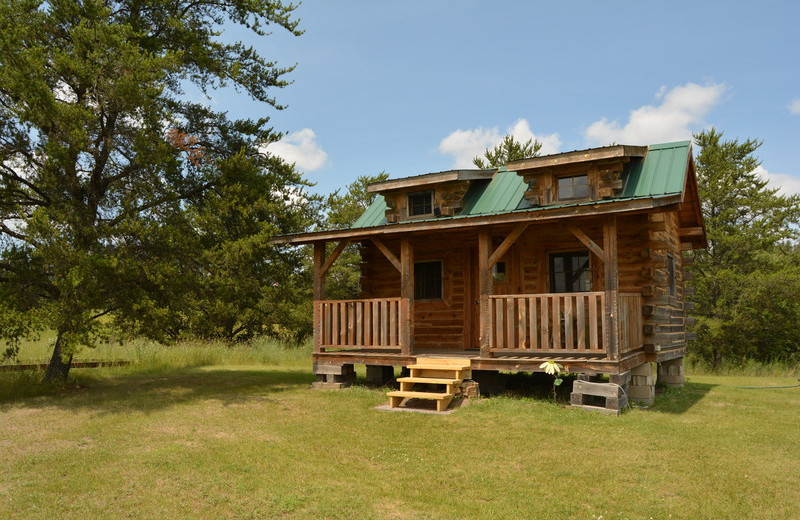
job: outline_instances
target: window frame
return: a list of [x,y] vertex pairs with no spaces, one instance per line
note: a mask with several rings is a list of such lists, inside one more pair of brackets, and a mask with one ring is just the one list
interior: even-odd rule
[[[418,218],[434,216],[434,190],[425,190],[423,191],[411,192],[407,194],[407,213],[409,218]],[[412,208],[416,205],[412,204],[412,197],[421,197],[423,196],[427,196],[430,209],[429,212],[421,213],[412,213]]]
[[[414,261],[414,293],[413,297],[414,301],[442,301],[444,298],[444,259],[432,259],[428,260]],[[438,264],[438,288],[431,294],[421,292],[423,289],[423,284],[428,280],[420,280],[422,269],[419,268],[420,264]],[[434,277],[431,283],[437,283],[436,277]]]
[[[591,187],[588,173],[578,174],[562,175],[555,177],[556,195],[556,201],[570,201],[587,200],[591,198]],[[586,196],[578,196],[566,197],[562,196],[562,188],[560,184],[561,181],[567,179],[572,179],[581,178],[581,177],[586,179]],[[575,188],[575,183],[573,182],[570,187],[570,189],[574,194]]]
[[[593,279],[592,264],[592,256],[587,248],[581,250],[551,251],[547,253],[548,276],[549,292],[555,294],[565,293],[592,292]],[[577,256],[585,256],[587,259],[585,272],[588,274],[588,289],[581,289],[579,285],[577,290],[572,289],[561,291],[556,291],[556,278],[555,263],[554,259],[558,256],[565,258],[573,258]],[[580,277],[576,280],[580,285]]]

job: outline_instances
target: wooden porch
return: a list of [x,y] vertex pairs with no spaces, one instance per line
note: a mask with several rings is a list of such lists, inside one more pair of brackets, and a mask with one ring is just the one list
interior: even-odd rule
[[[585,222],[587,229],[599,223],[602,247],[578,226],[572,224],[560,229],[595,257],[601,291],[556,293],[494,294],[493,268],[532,225],[526,222],[509,227],[481,228],[471,235],[474,241],[464,273],[470,280],[457,295],[463,300],[461,316],[448,322],[448,355],[468,353],[476,370],[536,370],[543,360],[555,359],[587,371],[616,372],[644,362],[643,303],[641,293],[620,292],[618,282],[617,217],[611,214],[598,220]],[[369,236],[364,239],[385,258],[388,279],[393,273],[400,285],[392,297],[340,300],[325,300],[325,277],[328,269],[351,240],[342,240],[328,255],[323,241],[314,242],[314,316],[315,362],[325,363],[405,366],[426,351],[440,346],[432,339],[432,325],[419,321],[431,304],[415,300],[415,241],[413,236],[401,236],[397,242],[387,245],[383,237]],[[419,349],[415,347],[415,327],[419,327],[416,336]],[[453,334],[459,334],[462,339],[454,342]]]
[[[607,292],[580,292],[582,293],[495,295],[488,297],[488,327],[480,336],[488,340],[485,349],[475,344],[472,349],[445,351],[449,355],[466,355],[484,360],[496,359],[560,359],[618,361],[643,346],[642,319],[642,296],[634,293],[613,293],[610,298],[616,303],[616,312],[610,312]],[[315,314],[319,320],[314,354],[329,354],[317,357],[359,356],[367,364],[370,358],[407,358],[430,352],[413,348],[413,322],[405,317],[413,302],[403,298],[375,298],[354,300],[324,300],[315,302]]]

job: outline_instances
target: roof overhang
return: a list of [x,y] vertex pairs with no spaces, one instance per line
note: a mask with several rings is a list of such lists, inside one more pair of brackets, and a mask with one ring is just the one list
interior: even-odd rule
[[644,157],[648,148],[644,146],[616,145],[606,147],[574,151],[538,157],[534,157],[510,162],[506,164],[507,170],[521,172],[519,171],[543,168],[548,168],[594,161],[635,157]]
[[540,207],[501,213],[447,218],[432,220],[406,222],[363,228],[322,231],[291,235],[277,236],[270,241],[273,245],[298,245],[346,239],[353,240],[367,239],[372,237],[440,231],[466,229],[523,222],[545,222],[550,220],[621,213],[641,212],[681,204],[681,194],[677,193],[658,197],[621,200],[598,201],[554,208]]
[[384,192],[394,190],[414,188],[447,182],[480,180],[485,179],[491,179],[496,170],[483,170],[471,169],[469,170],[453,170],[427,174],[397,179],[392,179],[375,183],[369,185],[367,189],[368,193],[373,193]]

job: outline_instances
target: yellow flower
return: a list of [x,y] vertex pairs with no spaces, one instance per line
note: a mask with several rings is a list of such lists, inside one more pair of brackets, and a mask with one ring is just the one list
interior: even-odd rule
[[539,368],[544,370],[546,374],[553,375],[557,375],[562,371],[563,367],[554,361],[550,360],[545,362],[541,364]]

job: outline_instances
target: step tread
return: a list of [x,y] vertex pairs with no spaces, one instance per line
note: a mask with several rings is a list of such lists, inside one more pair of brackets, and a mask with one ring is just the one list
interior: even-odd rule
[[434,384],[460,384],[464,379],[452,378],[433,378],[417,376],[418,377],[404,377],[396,378],[398,382],[425,383]]
[[412,369],[442,370],[458,371],[462,371],[470,369],[470,365],[442,365],[422,363],[417,363],[408,366],[407,368]]
[[430,399],[445,399],[454,397],[454,394],[448,393],[409,391],[391,391],[386,394],[390,397],[405,397],[409,398]]

